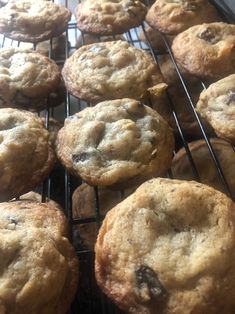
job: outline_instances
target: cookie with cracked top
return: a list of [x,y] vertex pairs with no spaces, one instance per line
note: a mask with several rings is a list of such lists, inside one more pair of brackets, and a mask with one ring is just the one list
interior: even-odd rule
[[95,266],[96,277],[98,284],[105,294],[110,298],[123,310],[128,313],[155,314],[157,308],[157,313],[161,314],[204,313],[218,314],[223,313],[230,314],[234,313],[235,301],[234,297],[235,285],[235,204],[222,193],[208,186],[192,181],[184,181],[159,178],[145,182],[134,193],[108,212],[99,232],[95,248],[96,255]]
[[0,248],[1,252],[0,259],[1,278],[0,295],[0,309],[1,313],[51,313],[49,314],[67,313],[76,291],[77,286],[78,268],[78,263],[76,253],[68,239],[69,234],[67,222],[65,217],[61,210],[52,203],[43,203],[27,200],[29,201],[13,201],[4,203],[0,203]]
[[157,29],[162,32],[171,35],[175,35],[185,30],[194,25],[205,23],[209,23],[214,22],[219,20],[218,14],[214,6],[210,4],[209,0],[157,0],[152,6],[149,10],[146,16],[146,20],[148,24],[152,27]]
[[49,94],[57,90],[61,81],[60,69],[54,61],[36,52],[29,49],[13,48],[2,48],[0,51],[0,107],[13,107],[27,109],[37,110],[38,107],[45,107],[46,103],[45,100]]
[[62,5],[47,1],[37,0],[39,1],[31,0],[19,0],[17,1],[10,1],[5,6],[0,9],[0,33],[4,34],[5,36],[15,40],[29,42],[38,42],[58,36],[64,32],[71,17],[71,12]]
[[114,1],[100,0],[86,0],[77,5],[75,14],[77,21],[77,25],[80,30],[84,32],[101,35],[121,34],[127,31],[132,28],[140,25],[143,21],[147,12],[147,7],[143,3],[138,0],[118,0]]
[[131,97],[138,99],[151,87],[163,81],[162,77],[156,64],[148,53],[143,50],[133,46],[124,41],[112,41],[110,42],[102,42],[84,46],[78,49],[70,58],[66,60],[65,64],[62,70],[62,74],[68,91],[75,96],[94,103],[105,100],[122,98],[127,97]]
[[203,78],[211,80],[216,80],[231,74],[235,73],[235,25],[220,22],[218,23],[213,23],[197,25],[190,28],[176,36],[173,41],[172,48],[173,53],[178,63],[183,67],[191,74]]
[[89,184],[94,185],[103,185],[105,186],[117,184],[135,185],[149,177],[163,175],[168,168],[171,162],[174,145],[174,140],[172,131],[168,125],[159,114],[150,108],[135,100],[126,98],[110,101],[101,102],[94,107],[87,108],[66,119],[64,127],[59,131],[56,144],[56,150],[58,158],[71,173],[78,175]]
[[[201,182],[211,186],[223,192],[225,192],[223,183],[221,181],[219,175],[212,157],[210,153],[207,145],[204,140],[189,142],[188,146],[194,162],[198,171],[201,181]],[[233,149],[231,145],[227,142],[221,139],[216,138],[212,138],[210,141],[221,167],[228,184],[233,195],[235,198],[235,154]],[[188,158],[185,148],[183,147],[176,153],[173,159],[171,168],[172,172],[174,178],[188,180],[193,180],[194,176],[192,171],[192,167]]]
[[200,113],[203,118],[205,118],[215,131],[218,136],[225,139],[235,145],[235,73],[212,84],[205,90],[200,94],[199,100],[196,106],[196,110]]
[[44,127],[41,119],[32,113],[22,110],[7,108],[0,109],[0,162],[1,166],[0,171],[0,201],[8,200],[21,195],[31,190],[44,180],[48,176],[54,165],[55,158],[49,139],[49,133]]

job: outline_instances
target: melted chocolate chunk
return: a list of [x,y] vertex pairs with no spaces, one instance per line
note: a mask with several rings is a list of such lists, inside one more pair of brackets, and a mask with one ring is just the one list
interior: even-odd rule
[[82,152],[84,153],[77,154],[73,154],[72,156],[72,160],[74,163],[83,162],[91,158],[93,154],[88,152]]
[[206,41],[212,44],[214,44],[218,42],[219,41],[217,37],[216,36],[216,35],[212,29],[208,27],[209,28],[206,28],[199,33],[198,32],[197,37]]
[[230,105],[231,103],[235,102],[235,92],[229,92],[228,97],[226,104],[226,105]]
[[167,296],[167,292],[159,280],[157,274],[149,267],[145,265],[142,265],[135,271],[136,275],[137,284],[141,296],[141,290],[145,291],[147,287],[148,291],[148,292],[150,300]]
[[10,223],[12,223],[16,225],[17,225],[18,222],[17,221],[15,218],[9,217]]

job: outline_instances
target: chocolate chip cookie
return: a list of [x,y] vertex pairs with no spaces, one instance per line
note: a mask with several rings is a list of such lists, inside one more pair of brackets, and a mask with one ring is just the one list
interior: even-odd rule
[[122,309],[128,313],[141,313],[156,314],[156,308],[158,314],[207,313],[219,314],[223,313],[230,314],[234,313],[235,301],[234,297],[235,285],[235,204],[222,193],[208,186],[191,181],[182,181],[158,178],[145,183],[126,199],[108,212],[100,230],[95,247],[96,255],[95,268],[97,281],[102,290]]
[[[217,170],[210,153],[207,145],[204,140],[192,141],[188,146],[197,169],[202,183],[209,185],[225,193],[224,187],[219,177]],[[223,140],[214,138],[209,140],[210,141],[217,157],[219,161],[223,172],[232,193],[235,198],[235,154],[233,149],[229,143]],[[191,165],[188,158],[186,153],[185,148],[181,148],[176,154],[173,159],[172,164],[172,173],[174,177],[178,179],[193,180],[194,178]]]
[[209,23],[213,22],[218,21],[219,18],[216,10],[214,6],[212,6],[208,0],[157,0],[152,6],[149,10],[146,16],[146,20],[149,25],[157,29],[166,34],[175,35],[185,30],[194,25],[205,23]]
[[67,312],[72,301],[76,290],[78,273],[78,262],[75,252],[68,239],[68,231],[66,219],[61,210],[48,203],[41,203],[33,201],[14,201],[6,203],[0,203],[0,248],[1,252],[0,259],[0,278],[1,282],[0,291],[0,309],[1,313],[48,313],[55,314]]
[[58,36],[66,30],[68,22],[71,16],[71,12],[62,5],[54,3],[50,1],[19,0],[17,1],[11,1],[7,3],[7,5],[0,9],[0,33],[4,34],[5,36],[16,40],[28,42],[38,42]]
[[177,61],[181,65],[190,73],[193,75],[203,78],[215,80],[226,76],[235,72],[235,25],[219,22],[221,23],[215,23],[196,25],[177,35],[173,41],[172,50]]
[[174,145],[174,140],[171,129],[158,113],[138,101],[131,99],[117,99],[119,100],[107,101],[100,103],[94,107],[87,108],[65,120],[65,125],[58,133],[56,150],[58,157],[67,169],[72,173],[79,176],[89,184],[94,185],[110,185],[127,182],[136,184],[140,181],[144,180],[148,177],[158,176],[164,174],[168,168],[171,162]]
[[223,138],[235,144],[235,74],[233,74],[212,84],[204,91],[200,95],[199,101],[196,106],[196,110],[208,121],[215,131],[218,136]]
[[44,128],[42,120],[34,114],[27,111],[8,108],[4,109],[0,109],[0,194],[0,201],[8,200],[18,196],[31,190],[45,179],[51,170],[54,164],[55,157],[50,144],[48,131]]
[[98,0],[85,0],[78,5],[75,13],[77,21],[77,25],[80,30],[88,33],[104,35],[121,34],[136,26],[140,25],[143,21],[147,12],[147,8],[141,1],[137,0],[120,0],[116,1]]
[[60,70],[54,61],[34,51],[28,49],[14,48],[2,48],[0,51],[0,107],[12,107],[28,109],[36,109],[46,104],[45,100],[50,93],[56,91],[56,90],[61,82],[61,77]]
[[68,91],[75,96],[91,102],[97,102],[105,100],[122,98],[127,97],[132,97],[136,99],[140,98],[146,91],[150,87],[163,81],[156,64],[148,53],[141,49],[134,47],[123,41],[113,41],[111,42],[102,42],[84,46],[78,49],[70,58],[66,60],[62,73]]

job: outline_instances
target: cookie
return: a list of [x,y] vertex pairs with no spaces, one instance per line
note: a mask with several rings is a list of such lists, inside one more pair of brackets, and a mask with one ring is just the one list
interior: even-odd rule
[[[72,199],[72,209],[74,218],[82,218],[95,217],[96,213],[96,197],[94,187],[88,185],[83,183],[73,192]],[[112,189],[108,187],[98,187],[98,195],[99,211],[101,218],[105,218],[104,217],[108,211],[120,202],[132,192],[135,190],[131,189],[126,190],[123,194],[119,191]],[[97,225],[94,221],[90,223],[79,224],[73,227],[78,232],[84,246],[89,249],[93,251],[97,235]]]
[[[61,122],[51,117],[50,117],[48,122],[49,140],[53,148],[55,147],[55,143],[56,141],[57,135],[59,131],[63,125]],[[46,120],[45,118],[41,118],[45,126],[46,124]]]
[[233,144],[235,144],[235,74],[233,74],[212,84],[205,90],[200,94],[199,100],[196,106],[196,110],[206,119],[213,128],[218,136],[223,138],[229,141]]
[[[143,31],[142,30],[139,34],[139,39],[144,42],[148,45],[150,44],[153,49],[160,53],[167,53],[167,48],[165,44],[159,31],[149,26],[145,26],[145,32]],[[170,43],[172,42],[173,38],[173,36],[169,36],[167,37]]]
[[0,201],[8,200],[21,195],[31,190],[44,180],[48,175],[53,167],[55,158],[49,140],[49,133],[44,127],[41,119],[32,113],[26,111],[8,108],[4,109],[0,109],[0,176]]
[[86,0],[77,5],[75,13],[78,27],[81,31],[89,33],[102,35],[121,34],[127,31],[132,28],[140,25],[143,21],[147,12],[146,6],[141,2],[137,0],[120,0],[116,1],[96,0]]
[[48,1],[22,0],[8,2],[7,5],[0,9],[0,33],[4,34],[5,36],[15,40],[27,42],[39,42],[58,36],[63,33],[66,29],[72,13],[62,5]]
[[146,16],[146,20],[148,24],[152,27],[157,29],[166,34],[175,35],[180,33],[192,26],[204,23],[209,23],[214,22],[219,20],[218,14],[214,6],[212,6],[208,0],[182,0],[178,1],[172,0],[157,0],[151,7],[148,12]]
[[89,107],[74,115],[66,118],[64,127],[59,131],[56,144],[57,156],[67,169],[73,174],[78,175],[90,185],[102,185],[106,186],[125,182],[137,184],[138,181],[142,181],[149,177],[158,176],[164,174],[168,168],[172,158],[172,154],[174,146],[174,140],[171,129],[158,113],[138,101],[131,99],[117,99],[119,100],[107,101],[100,103],[94,107]]
[[96,278],[101,289],[122,309],[128,313],[135,313],[156,314],[156,308],[158,314],[207,313],[217,314],[222,313],[230,314],[234,313],[235,301],[234,297],[235,283],[235,204],[222,193],[208,186],[191,181],[182,181],[158,178],[148,181],[140,187],[130,196],[111,210],[107,215],[100,229],[95,248],[96,256],[95,264]]
[[[36,45],[35,50],[40,53],[55,60],[63,60],[65,59],[66,45],[66,38],[64,34],[46,41],[40,42]],[[34,49],[34,44],[31,43],[21,42],[20,41],[19,48],[30,49]],[[70,46],[70,44],[68,41],[68,45]]]
[[111,42],[102,42],[84,46],[78,49],[70,58],[66,60],[62,73],[67,89],[72,95],[91,102],[97,102],[105,100],[132,97],[136,99],[140,98],[146,91],[150,87],[163,81],[157,66],[149,54],[141,49],[134,47],[123,41],[113,41]]
[[84,45],[88,45],[100,42],[100,41],[104,42],[109,41],[120,40],[124,40],[125,42],[125,37],[121,35],[116,35],[115,37],[111,35],[106,36],[102,36],[102,37],[97,35],[91,34],[81,34],[83,35],[79,35],[76,41],[76,47],[77,49],[83,46]]
[[215,80],[226,76],[235,72],[235,25],[219,22],[221,23],[214,23],[197,25],[190,28],[176,36],[174,40],[173,39],[172,50],[177,62],[182,66],[191,74],[202,78]]
[[[199,141],[194,141],[188,144],[191,155],[195,164],[201,180],[201,182],[211,186],[225,193],[224,187],[221,181],[212,157],[210,153],[207,145],[204,140],[197,140]],[[220,139],[212,138],[210,141],[217,157],[220,163],[220,165],[233,195],[235,198],[235,154],[233,149],[229,143]],[[186,153],[185,148],[181,148],[174,157],[172,161],[172,171],[173,177],[178,179],[193,180],[194,176],[192,171],[192,167],[190,163]]]
[[55,92],[61,82],[60,70],[54,61],[34,51],[28,49],[12,48],[2,48],[0,51],[0,107],[13,107],[27,109],[36,109],[46,104],[45,100],[51,92]]
[[55,314],[67,312],[72,301],[76,291],[78,272],[78,261],[74,250],[68,239],[68,231],[66,219],[61,210],[48,203],[41,203],[33,201],[15,201],[6,203],[0,203],[0,248],[1,252],[0,261],[0,267],[1,271],[0,304],[1,313],[48,313]]

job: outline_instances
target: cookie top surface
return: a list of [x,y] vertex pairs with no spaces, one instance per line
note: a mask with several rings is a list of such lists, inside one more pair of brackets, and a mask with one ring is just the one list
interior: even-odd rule
[[49,93],[55,91],[61,81],[60,70],[54,61],[40,54],[29,49],[13,48],[2,48],[0,51],[0,107],[19,107],[32,108],[47,97]]
[[100,103],[94,107],[87,108],[65,120],[65,125],[58,133],[56,150],[58,157],[67,168],[73,173],[80,176],[91,185],[110,185],[132,179],[140,179],[145,177],[163,174],[167,170],[172,157],[172,153],[174,142],[172,131],[164,120],[152,109],[133,99],[117,99],[119,100],[108,101]]
[[[212,158],[207,145],[204,140],[197,140],[197,141],[190,142],[188,146],[194,162],[198,171],[201,181],[206,184],[211,186],[224,192],[224,187],[221,181],[215,165]],[[223,172],[233,195],[235,198],[235,154],[233,149],[231,145],[227,142],[223,140],[214,138],[210,140],[211,144],[218,159]],[[172,167],[171,167],[173,176],[178,179],[193,180],[194,178],[191,165],[187,156],[185,148],[181,148],[174,157],[172,161]]]
[[0,248],[2,253],[0,257],[1,282],[0,291],[0,305],[1,313],[12,313],[16,314],[25,313],[48,313],[52,314],[63,313],[67,311],[75,293],[77,280],[78,266],[76,255],[72,247],[67,238],[68,236],[66,219],[60,210],[49,203],[44,203],[25,201],[14,201],[16,202],[0,203]]
[[10,1],[7,5],[0,9],[0,32],[4,34],[5,36],[16,40],[30,42],[39,42],[60,35],[66,30],[68,21],[70,20],[71,12],[62,5],[56,4],[52,2],[39,0],[38,1],[32,0],[19,0],[17,1]]
[[96,253],[95,269],[98,283],[105,293],[111,298],[124,310],[129,313],[138,313],[151,314],[156,313],[156,307],[160,314],[205,313],[234,313],[234,304],[235,270],[233,266],[235,257],[235,204],[223,194],[205,185],[190,181],[183,181],[158,178],[148,181],[140,187],[130,196],[111,210],[107,215],[100,229],[95,249]]
[[168,34],[175,35],[181,32],[194,25],[198,25],[198,24],[214,22],[218,20],[218,15],[215,8],[210,4],[208,0],[157,0],[152,6],[149,10],[145,20],[154,28],[158,29],[162,32]]
[[51,148],[49,140],[49,133],[44,127],[42,119],[29,112],[21,110],[7,108],[5,109],[0,109],[0,193],[0,201],[7,200],[20,195],[31,190],[43,180],[48,175],[54,164],[54,154]]
[[215,80],[226,76],[235,72],[235,55],[234,51],[235,41],[235,25],[219,22],[221,23],[212,23],[193,26],[175,37],[172,46],[172,50],[177,61],[181,65],[190,73],[199,77]]
[[200,94],[199,100],[196,106],[197,111],[209,122],[219,137],[221,137],[235,144],[235,74],[233,74],[216,82],[212,84],[205,90]]
[[116,34],[120,34],[127,31],[131,28],[135,27],[141,24],[143,21],[147,12],[146,6],[141,2],[137,0],[117,0],[113,1],[107,0],[86,0],[79,4],[76,9],[76,16],[78,28],[82,31],[95,34],[105,35]]
[[67,88],[71,94],[85,100],[93,102],[97,102],[110,99],[114,99],[127,97],[140,98],[148,88],[163,81],[156,64],[153,60],[150,55],[141,49],[136,48],[123,41],[113,41],[111,42],[102,42],[84,46],[78,49],[65,63],[62,73]]

